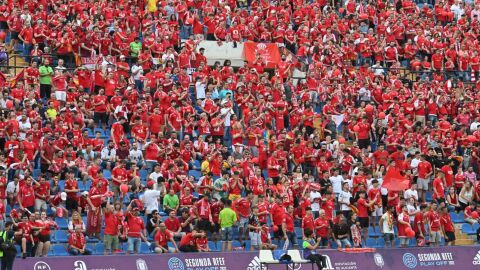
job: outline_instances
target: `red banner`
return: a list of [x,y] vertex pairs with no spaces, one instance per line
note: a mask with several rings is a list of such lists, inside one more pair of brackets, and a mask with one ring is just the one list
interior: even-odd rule
[[275,68],[276,66],[281,60],[279,49],[277,45],[273,43],[265,43],[246,42],[244,45],[244,52],[245,60],[251,64],[256,58],[258,54],[265,63],[267,68]]
[[390,166],[387,170],[386,174],[383,179],[382,187],[395,191],[401,191],[405,190],[409,188],[409,179],[403,176],[397,168]]

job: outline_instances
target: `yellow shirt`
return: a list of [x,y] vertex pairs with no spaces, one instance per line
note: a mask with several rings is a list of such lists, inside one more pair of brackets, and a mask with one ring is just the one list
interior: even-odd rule
[[47,109],[46,113],[48,117],[48,118],[52,119],[56,119],[57,115],[57,111],[55,109],[51,108],[50,108],[48,109]]
[[201,171],[203,175],[204,173],[204,175],[208,173],[209,171],[210,173],[209,162],[210,161],[206,160],[202,162],[201,165]]
[[153,12],[152,13],[157,11],[157,0],[148,0],[147,4],[147,8],[149,12]]

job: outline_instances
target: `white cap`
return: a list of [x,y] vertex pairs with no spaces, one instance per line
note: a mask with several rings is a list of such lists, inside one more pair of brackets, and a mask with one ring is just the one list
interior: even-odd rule
[[67,195],[66,192],[62,192],[60,195],[61,200],[64,201],[67,199]]

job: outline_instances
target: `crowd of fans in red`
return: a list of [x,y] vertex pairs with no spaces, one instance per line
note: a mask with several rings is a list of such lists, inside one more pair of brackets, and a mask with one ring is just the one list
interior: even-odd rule
[[[464,212],[465,222],[478,223],[480,184],[477,180],[480,132],[478,93],[480,10],[478,1],[442,1],[423,3],[408,1],[256,1],[182,1],[2,0],[0,6],[0,25],[10,41],[2,50],[13,54],[19,45],[30,66],[10,83],[3,77],[0,123],[0,219],[14,221],[16,239],[25,255],[46,256],[49,252],[51,228],[57,228],[54,217],[69,217],[68,251],[73,254],[90,254],[85,242],[104,236],[105,253],[118,249],[118,241],[128,241],[128,252],[139,252],[140,240],[151,243],[155,252],[211,250],[207,241],[222,240],[219,213],[229,202],[237,213],[240,245],[249,239],[248,231],[261,234],[257,248],[274,248],[269,236],[295,244],[308,227],[321,239],[321,246],[363,247],[371,231],[382,233],[387,247],[398,237],[402,246],[406,246],[412,230],[419,244],[439,245],[441,237],[450,244],[455,241],[454,227],[449,212]],[[233,45],[247,41],[280,43],[282,57],[275,70],[269,70],[261,57],[239,68],[233,68],[229,60],[209,66],[199,43],[200,38]],[[411,180],[411,187],[406,192],[382,189],[382,178],[391,166]],[[81,57],[98,56],[99,61],[93,71],[78,65]],[[292,78],[294,68],[305,72],[306,78]],[[86,225],[80,217],[86,213]]]

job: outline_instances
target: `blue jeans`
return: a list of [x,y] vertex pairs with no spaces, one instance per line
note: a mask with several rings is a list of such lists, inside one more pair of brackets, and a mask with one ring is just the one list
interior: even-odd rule
[[128,237],[128,252],[134,253],[138,253],[140,248],[141,240],[140,238],[130,237]]
[[143,93],[143,89],[144,85],[143,86],[143,81],[139,80],[135,80],[134,83],[135,81],[135,86],[139,93]]
[[225,126],[224,129],[224,133],[223,140],[225,145],[226,145],[229,149],[232,144],[231,127],[229,126]]
[[85,248],[84,253],[82,254],[78,251],[78,249],[71,248],[68,250],[70,254],[75,256],[80,255],[90,255],[92,254],[92,251],[89,249]]

